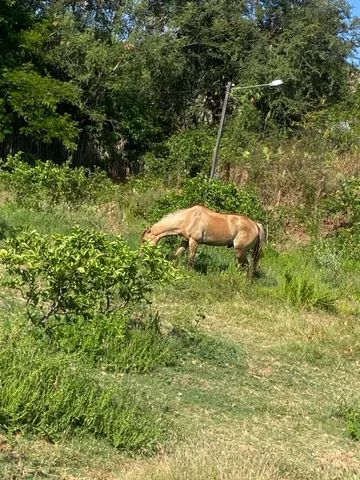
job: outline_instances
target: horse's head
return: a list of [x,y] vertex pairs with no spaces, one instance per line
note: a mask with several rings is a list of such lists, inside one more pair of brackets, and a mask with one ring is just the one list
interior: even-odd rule
[[150,242],[150,243],[155,244],[156,242],[156,236],[152,231],[151,227],[146,229],[145,229],[142,236],[141,243]]

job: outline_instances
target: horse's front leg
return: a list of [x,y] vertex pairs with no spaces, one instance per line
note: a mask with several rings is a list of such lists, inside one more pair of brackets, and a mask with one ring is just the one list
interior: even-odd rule
[[157,245],[161,238],[160,236],[158,236],[154,237],[151,241],[151,243],[153,246],[157,246]]
[[192,267],[194,267],[195,261],[195,256],[199,245],[194,239],[190,238],[188,243],[189,247],[189,265]]
[[187,248],[188,248],[189,244],[188,240],[184,239],[183,239],[180,245],[176,251],[175,252],[174,257],[177,258],[183,254]]

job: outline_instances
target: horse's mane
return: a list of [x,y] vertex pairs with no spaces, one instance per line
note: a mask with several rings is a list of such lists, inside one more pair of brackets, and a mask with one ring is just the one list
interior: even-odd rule
[[247,215],[241,214],[237,212],[228,212],[224,213],[222,212],[218,212],[206,206],[198,204],[197,204],[187,208],[177,210],[166,215],[160,219],[157,223],[161,223],[164,221],[169,220],[174,217],[193,208],[198,207],[207,211],[215,214],[219,213],[223,215],[234,216],[241,218],[249,218]]
[[185,209],[180,209],[170,213],[161,218],[158,222],[158,223],[168,219],[181,213],[185,212],[187,209],[183,208]]

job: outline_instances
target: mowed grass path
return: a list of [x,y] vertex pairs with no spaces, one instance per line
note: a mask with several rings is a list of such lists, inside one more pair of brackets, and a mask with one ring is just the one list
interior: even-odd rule
[[[303,260],[295,255],[287,258],[285,253],[278,257],[269,250],[262,263],[263,277],[250,282],[234,269],[232,252],[225,249],[205,249],[199,261],[199,272],[189,271],[181,262],[180,269],[184,277],[175,284],[158,291],[153,300],[159,312],[163,328],[191,332],[195,328],[206,333],[205,344],[197,355],[192,351],[175,366],[158,370],[146,375],[132,375],[132,381],[143,389],[156,401],[167,407],[174,429],[173,438],[153,457],[129,457],[96,440],[84,438],[57,445],[19,435],[0,438],[0,477],[6,479],[122,479],[127,480],[242,479],[360,479],[360,444],[349,438],[344,421],[337,415],[341,406],[360,395],[360,332],[358,306],[359,277],[357,272],[342,275],[339,281],[327,280],[337,298],[338,312],[334,313],[313,309],[307,310],[293,306],[281,298],[280,281],[285,270],[302,264]],[[2,292],[1,317],[7,315],[11,301],[7,293]],[[313,279],[320,282],[320,273],[325,278],[327,272],[313,271]]]
[[[337,417],[339,406],[360,393],[359,329],[358,320],[316,312],[303,312],[273,304],[260,299],[250,301],[240,292],[210,303],[208,296],[198,297],[195,310],[193,300],[186,302],[184,292],[178,291],[168,302],[165,295],[160,299],[162,317],[169,320],[193,315],[193,321],[204,315],[200,321],[203,329],[213,336],[222,339],[230,345],[239,345],[244,353],[244,365],[239,368],[208,362],[192,364],[169,378],[169,385],[165,390],[167,399],[177,397],[179,423],[188,426],[188,441],[195,432],[204,444],[208,476],[212,470],[220,472],[212,478],[243,478],[235,472],[247,465],[242,475],[246,478],[296,478],[360,478],[360,445],[347,438],[344,422]],[[183,467],[185,471],[197,457],[197,448],[189,446],[190,457]],[[230,451],[233,455],[234,471],[226,473],[226,457]],[[153,478],[185,478],[178,475],[159,474],[155,464]],[[258,468],[266,458],[266,468],[259,473]],[[204,454],[204,446],[200,450],[198,462]],[[223,467],[225,476],[220,475]],[[181,467],[173,465],[175,470]]]

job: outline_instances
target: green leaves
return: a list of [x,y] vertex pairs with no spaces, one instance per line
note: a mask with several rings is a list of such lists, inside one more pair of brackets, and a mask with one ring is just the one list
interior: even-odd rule
[[178,209],[191,207],[197,204],[203,205],[220,212],[229,213],[236,213],[249,216],[253,219],[261,221],[265,219],[265,213],[255,193],[249,189],[241,189],[232,183],[226,183],[219,180],[211,180],[205,176],[201,175],[185,181],[181,193],[174,192],[159,199],[150,215],[152,221],[157,221],[163,216]]
[[335,220],[339,223],[342,228],[337,231],[334,240],[337,251],[343,253],[346,258],[358,261],[360,257],[360,180],[359,176],[353,176],[342,182],[342,185],[334,195],[323,202],[323,215],[329,217],[334,216]]
[[176,181],[182,180],[184,176],[191,177],[200,173],[206,173],[210,168],[210,161],[215,142],[215,137],[209,129],[198,128],[175,134],[166,141],[154,147],[151,152],[147,153],[144,158],[144,168],[146,173],[166,179],[172,184]]
[[45,162],[37,160],[33,166],[24,161],[20,153],[13,156],[9,155],[4,161],[0,161],[0,179],[12,192],[16,200],[20,203],[41,209],[50,207],[52,208],[55,204],[64,203],[74,208],[81,206],[84,202],[93,203],[101,198],[105,198],[107,194],[116,188],[104,171],[97,169],[90,171],[82,167],[72,169],[69,164],[59,166],[49,161]]
[[327,198],[324,202],[324,209],[327,214],[332,213],[338,214],[343,216],[347,226],[351,226],[360,227],[360,176],[353,176],[343,181],[340,187],[333,197]]
[[28,334],[40,339],[53,350],[73,354],[82,358],[89,366],[100,365],[107,370],[146,372],[161,364],[172,362],[171,342],[161,333],[157,315],[152,314],[149,308],[149,295],[156,286],[175,278],[175,271],[159,250],[149,245],[137,250],[130,249],[121,237],[112,237],[103,233],[83,230],[77,228],[69,235],[40,235],[37,231],[26,232],[8,241],[0,252],[0,264],[5,266],[1,284],[17,291],[24,301],[27,314],[33,327]]
[[360,403],[359,398],[353,398],[350,400],[344,401],[336,413],[338,417],[342,419],[346,422],[347,432],[350,438],[356,441],[360,441]]
[[40,75],[29,66],[28,67],[5,72],[3,75],[3,81],[5,93],[6,103],[12,110],[23,122],[23,126],[20,127],[20,131],[28,136],[32,136],[46,143],[56,139],[63,143],[70,150],[75,148],[79,130],[78,132],[77,124],[68,113],[60,114],[58,110],[59,105],[65,103],[75,106],[78,102],[79,90],[75,85],[57,80],[53,78]]
[[0,338],[0,418],[1,428],[11,432],[19,431],[31,433],[54,442],[77,436],[89,435],[106,440],[109,444],[117,448],[130,451],[150,451],[155,449],[158,443],[164,436],[166,423],[161,409],[152,405],[144,392],[138,392],[124,380],[103,375],[104,371],[95,372],[85,363],[75,356],[55,352],[44,342],[26,333],[20,333]]
[[121,237],[112,238],[106,234],[75,229],[70,236],[57,235],[43,236],[35,231],[25,233],[8,241],[5,248],[0,251],[0,261],[6,268],[7,275],[4,281],[5,285],[18,289],[25,300],[29,317],[34,324],[47,328],[50,321],[72,322],[78,319],[91,320],[98,316],[108,316],[125,308],[147,301],[147,294],[153,290],[155,284],[163,282],[173,276],[173,271],[169,263],[163,257],[159,250],[146,246],[138,251],[131,250]]
[[[239,86],[266,83],[277,77],[284,80],[283,87],[249,91],[233,125],[233,137],[227,149],[232,158],[236,158],[236,153],[272,127],[275,131],[297,127],[307,113],[331,104],[348,95],[348,65],[346,61],[358,39],[359,23],[351,20],[349,5],[346,0],[274,1],[249,2],[232,0],[208,0],[204,2],[152,2],[141,0],[124,2],[108,1],[105,9],[97,2],[86,3],[76,2],[70,7],[68,2],[1,2],[0,20],[4,34],[0,41],[0,139],[13,146],[12,137],[26,136],[29,152],[34,150],[34,141],[47,144],[55,142],[52,147],[41,145],[42,158],[66,157],[69,152],[58,153],[57,141],[72,152],[78,147],[76,161],[106,163],[115,174],[124,174],[126,169],[155,144],[194,125],[210,126],[217,123],[226,82],[231,81]],[[168,144],[170,170],[175,166],[194,174],[198,173],[207,161],[203,150],[196,158],[196,138],[180,133],[179,138]],[[185,139],[194,144],[179,162],[172,149],[178,146],[182,156]],[[159,156],[155,153],[146,160],[160,171]],[[237,108],[232,100],[228,108],[229,117]]]

